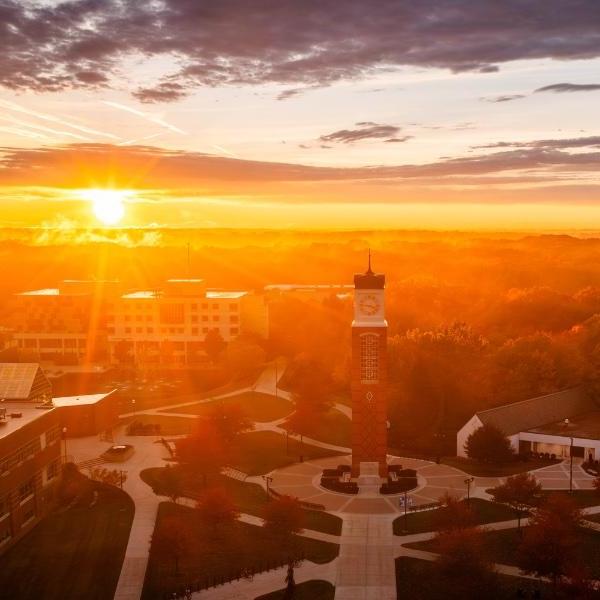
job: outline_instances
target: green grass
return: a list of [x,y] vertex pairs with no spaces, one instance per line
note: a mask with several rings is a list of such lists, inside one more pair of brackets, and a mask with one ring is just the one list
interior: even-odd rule
[[337,452],[302,443],[290,436],[286,445],[286,436],[273,432],[253,432],[239,436],[238,448],[232,461],[233,466],[250,475],[261,475],[282,467],[287,466],[300,461],[301,455],[304,461],[339,455]]
[[[319,580],[311,580],[306,582],[296,585],[294,593],[294,600],[333,600],[335,595],[335,588],[330,582]],[[257,597],[255,600],[285,600],[285,590],[282,589],[268,594]]]
[[157,415],[150,415],[140,414],[133,417],[127,417],[127,423],[130,423],[134,421],[144,424],[157,424],[161,427],[159,436],[189,434],[193,429],[195,419],[192,418]]
[[[494,562],[509,565],[517,565],[517,551],[521,538],[517,528],[504,530],[483,532],[485,543],[490,559]],[[600,533],[586,528],[580,528],[579,536],[581,556],[590,571],[590,575],[596,579],[600,577],[600,554],[598,550],[600,543]],[[428,540],[407,545],[407,547],[435,552],[436,544],[434,540]]]
[[133,518],[134,506],[130,498],[118,489],[106,486],[99,486],[99,502],[92,508],[77,507],[64,511],[57,511],[47,516],[29,533],[0,558],[0,597],[15,600],[37,599],[52,600],[112,600],[117,584]]
[[533,459],[526,461],[514,461],[501,465],[492,465],[484,463],[480,463],[467,458],[459,457],[443,457],[441,460],[442,463],[463,471],[468,474],[483,477],[504,477],[517,474],[552,465],[561,461],[556,461]]
[[[221,475],[213,475],[208,480],[208,487],[222,487],[230,496],[240,512],[262,517],[268,500],[265,490],[257,484],[244,482]],[[314,511],[304,510],[306,528],[334,535],[341,535],[342,520],[338,517],[322,511]],[[187,468],[177,466],[172,468],[181,469],[186,491],[196,497],[205,491],[205,487],[197,476]],[[161,487],[161,474],[165,468],[152,468],[142,471],[140,475],[143,481],[160,493]]]
[[[166,517],[173,516],[181,517],[189,534],[189,545],[179,562],[179,573],[175,573],[173,556],[160,553],[155,545],[151,546],[148,566],[142,596],[146,600],[153,600],[196,581],[202,584],[210,579],[230,579],[245,568],[258,572],[283,561],[286,557],[276,543],[262,528],[238,522],[228,526],[224,526],[215,532],[203,522],[196,510],[168,502],[160,504],[155,529],[160,528]],[[295,537],[296,553],[316,563],[326,563],[337,557],[339,549],[338,545],[300,537]]]
[[292,404],[286,400],[271,395],[255,392],[247,392],[207,403],[184,407],[167,409],[163,412],[174,412],[186,414],[192,414],[200,416],[207,416],[220,404],[227,406],[239,406],[251,420],[261,422],[269,422],[288,416],[292,410]]
[[[413,600],[445,600],[458,598],[466,600],[467,596],[457,593],[453,580],[449,578],[443,578],[438,574],[435,563],[408,557],[401,557],[396,560],[396,581],[398,598],[409,598]],[[548,586],[529,579],[502,575],[496,575],[493,580],[494,584],[492,590],[489,586],[480,591],[479,597],[487,599],[500,600],[512,600],[517,597],[518,587],[528,592],[527,597],[532,598],[532,591],[537,588],[542,592],[542,598],[550,598],[550,590]],[[555,598],[564,598],[560,595]]]
[[[323,442],[345,447],[351,446],[351,420],[337,410],[331,409],[315,422],[310,432],[307,432],[307,437]],[[281,426],[286,428],[286,423]]]
[[[493,522],[511,520],[517,518],[513,510],[504,505],[476,498],[470,499],[470,506],[473,516],[474,524],[484,524]],[[407,514],[407,522],[409,534],[429,532],[437,529],[439,521],[447,511],[446,507],[432,510]],[[401,535],[405,526],[405,517],[401,516],[394,520],[393,527],[395,535]]]

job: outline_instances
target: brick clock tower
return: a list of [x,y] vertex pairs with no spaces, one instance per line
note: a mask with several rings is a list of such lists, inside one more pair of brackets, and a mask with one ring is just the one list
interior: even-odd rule
[[384,301],[385,275],[374,273],[371,268],[371,258],[369,252],[369,265],[366,273],[354,275],[354,319],[352,325],[352,368],[351,372],[352,416],[352,476],[357,477],[362,474],[383,477],[387,477],[387,401],[386,394],[387,372],[387,322],[385,318]]

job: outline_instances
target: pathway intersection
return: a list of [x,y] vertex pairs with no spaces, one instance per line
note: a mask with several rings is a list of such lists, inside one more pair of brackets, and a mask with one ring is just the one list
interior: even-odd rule
[[[408,548],[404,544],[431,539],[433,532],[398,537],[393,535],[393,520],[404,512],[399,503],[401,495],[384,497],[374,493],[360,493],[355,497],[326,490],[320,486],[320,476],[323,469],[350,462],[350,449],[304,437],[305,443],[336,451],[343,455],[295,464],[270,472],[271,486],[280,493],[295,496],[302,500],[323,505],[327,511],[343,519],[341,537],[306,530],[304,536],[340,544],[339,557],[323,566],[305,560],[296,570],[295,578],[298,583],[318,579],[328,581],[336,587],[335,600],[392,600],[396,599],[395,557],[410,556],[426,560],[435,560],[435,553]],[[129,540],[115,596],[115,600],[139,600],[143,588],[151,537],[161,497],[154,494],[151,488],[140,479],[140,472],[147,468],[164,466],[170,455],[157,436],[126,436],[123,426],[115,433],[115,442],[134,443],[135,453],[122,467],[128,472],[124,488],[135,502],[135,513]],[[445,492],[460,498],[465,496],[467,474],[450,466],[411,458],[389,457],[390,462],[417,470],[418,488],[408,493],[413,507],[437,501]],[[286,570],[282,568],[258,575],[251,580],[242,580],[194,594],[194,598],[212,600],[250,600],[283,587]],[[253,391],[277,396],[283,402],[290,402],[291,394],[275,387],[275,366],[270,364],[263,372],[254,385],[205,399],[163,406],[122,416],[152,415],[171,416],[195,419],[197,415],[177,412],[177,408],[186,408]],[[77,463],[92,464],[110,444],[94,438],[69,440],[69,452]],[[569,489],[569,466],[567,461],[535,470],[535,475],[545,489]],[[489,498],[485,490],[499,484],[503,479],[492,477],[475,477],[470,490],[472,497]],[[572,485],[576,489],[592,489],[592,478],[575,464]],[[255,431],[271,431],[285,436],[284,418],[268,423],[255,423]],[[497,571],[511,575],[519,575],[517,567],[496,564]],[[486,525],[490,529],[515,528],[516,520]],[[261,526],[261,519],[251,515],[241,515],[241,521]],[[336,403],[334,408],[351,419],[351,407]],[[259,476],[245,479],[265,487],[265,480]],[[600,512],[598,505],[585,511],[589,513]],[[192,502],[184,499],[181,503],[188,504]],[[280,365],[277,372],[284,373]]]

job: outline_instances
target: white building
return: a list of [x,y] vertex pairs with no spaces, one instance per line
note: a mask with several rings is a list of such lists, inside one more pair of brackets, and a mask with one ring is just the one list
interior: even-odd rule
[[600,460],[600,406],[581,388],[574,388],[551,394],[493,408],[476,413],[457,433],[457,456],[466,457],[465,444],[470,434],[484,425],[493,425],[507,435],[514,450],[521,453],[530,452],[542,453],[559,457],[568,457],[572,446],[574,456],[595,460]]
[[196,362],[203,354],[203,343],[210,330],[217,330],[225,342],[229,342],[242,334],[253,334],[263,338],[268,336],[268,312],[264,297],[247,291],[228,291],[207,289],[202,279],[173,279],[166,282],[162,289],[137,291],[125,294],[109,305],[107,316],[107,334],[112,360],[117,363],[123,360],[122,353],[126,353],[137,363],[170,362],[185,364]]

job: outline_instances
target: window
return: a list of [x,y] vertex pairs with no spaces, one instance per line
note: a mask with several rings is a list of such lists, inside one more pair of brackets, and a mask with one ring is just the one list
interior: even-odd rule
[[218,310],[219,306],[217,303],[213,303],[212,305],[212,309],[214,310]]
[[47,446],[51,445],[60,440],[61,436],[61,431],[59,426],[56,426],[45,432],[45,442]]
[[192,327],[191,331],[192,335],[197,335],[198,333],[198,328],[196,327]]
[[183,323],[185,319],[184,316],[184,305],[179,303],[164,303],[160,305],[159,313],[161,322],[170,325],[174,325]]
[[59,475],[60,467],[60,459],[56,459],[53,461],[48,465],[46,473],[47,473],[47,480],[49,481],[55,478]]
[[193,323],[197,323],[198,321],[198,317],[195,315],[194,314],[191,318],[191,322]]
[[203,326],[202,331],[204,334],[208,333],[209,329],[208,327],[204,327]]
[[229,305],[229,310],[232,311],[237,311],[238,309],[238,305],[234,303],[233,303]]
[[213,315],[212,319],[214,322],[218,322],[220,320],[218,315]]
[[29,480],[22,484],[19,488],[19,501],[22,502],[34,494],[34,483],[33,479],[29,479]]
[[146,315],[146,321],[152,321],[152,315]]
[[379,378],[379,366],[378,362],[379,348],[379,334],[366,333],[361,335],[360,342],[360,377],[362,383],[377,383]]
[[192,311],[196,311],[198,307],[199,306],[195,303],[192,303],[191,305],[191,309]]
[[236,327],[232,327],[230,330],[231,335],[238,335],[239,333],[239,329]]
[[206,315],[202,315],[202,320],[203,322],[207,322],[208,320],[208,316]]
[[151,327],[148,327],[147,329],[147,333],[152,334],[154,331],[155,330]]
[[239,321],[239,317],[236,315],[230,315],[230,323],[238,323]]
[[131,333],[131,329],[130,327],[126,327],[125,329],[125,333],[129,334]]

